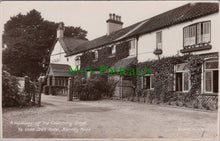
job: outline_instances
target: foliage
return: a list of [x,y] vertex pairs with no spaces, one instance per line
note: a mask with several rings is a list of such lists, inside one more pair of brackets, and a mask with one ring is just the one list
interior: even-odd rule
[[[3,51],[3,64],[7,65],[8,70],[12,75],[19,76],[24,76],[26,75],[31,77],[31,79],[36,79],[40,73],[45,72],[47,67],[43,68],[41,63],[44,61],[49,62],[49,51],[55,41],[56,37],[56,32],[58,25],[57,23],[45,20],[41,16],[40,12],[33,9],[25,15],[19,14],[15,16],[11,17],[11,19],[4,25],[3,42],[3,46],[7,46]],[[79,27],[66,27],[65,36],[69,37],[86,38],[87,31],[84,30]]]
[[113,93],[117,83],[115,80],[107,80],[106,77],[98,77],[97,79],[93,79],[87,80],[85,84],[81,84],[74,86],[74,90],[72,91],[79,92],[80,98],[80,100],[98,100],[104,97],[112,97]]
[[2,106],[5,107],[14,106],[18,106],[19,104],[19,100],[18,102],[19,97],[18,92],[19,90],[18,85],[19,85],[17,81],[16,77],[13,76],[8,73],[9,72],[3,71],[2,74],[2,83],[3,81],[2,86]]

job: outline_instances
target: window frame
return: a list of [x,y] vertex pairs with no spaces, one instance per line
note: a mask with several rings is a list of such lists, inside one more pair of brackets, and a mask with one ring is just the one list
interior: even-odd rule
[[[129,56],[136,56],[136,43],[135,39],[133,39],[129,41],[130,46],[129,47]],[[132,45],[133,43],[133,47],[132,49]]]
[[81,62],[80,56],[76,56],[75,59],[75,66],[78,66],[76,65],[80,66]]
[[[142,78],[142,89],[147,90],[154,90],[154,88],[152,84],[153,84],[153,80],[154,74],[145,74],[147,75],[143,75]],[[150,88],[144,88],[144,77],[150,77]]]
[[[156,34],[156,49],[162,49],[162,31],[157,31]],[[160,35],[160,42],[159,41],[158,43],[159,38],[158,40],[158,35]],[[159,42],[161,45],[161,47],[157,46],[159,45]]]
[[[179,91],[176,90],[177,89],[175,85],[175,90],[175,91],[180,92],[189,92],[191,88],[190,72],[189,70],[177,70],[177,65],[181,65],[182,64],[183,66],[184,64],[187,65],[187,63],[181,63],[181,64],[179,64],[175,65],[175,77],[174,82],[175,80],[175,84],[176,86],[176,82],[177,76],[176,75],[177,73],[181,73],[182,77],[182,84],[181,88],[182,86],[182,91],[177,90]],[[184,87],[184,80],[185,82],[184,74],[187,73],[188,75],[188,90],[185,90]]]
[[[116,54],[116,45],[112,45],[111,48],[111,56],[115,56]],[[113,53],[113,51],[114,51],[114,52]]]
[[98,55],[99,56],[98,54],[98,50],[94,50],[94,61],[98,61],[98,57],[99,59]]
[[[204,64],[204,73],[203,80],[204,86],[203,91],[206,93],[210,93],[208,94],[212,93],[216,93],[214,92],[213,91],[213,82],[212,84],[213,80],[213,71],[217,71],[216,70],[218,71],[218,68],[211,69],[207,69],[206,67],[206,63],[209,62],[218,62],[219,64],[218,60],[211,60],[209,61],[205,61]],[[206,72],[211,72],[211,91],[207,91],[206,88]]]
[[[208,21],[205,21],[194,23],[190,25],[184,27],[183,30],[183,47],[193,46],[203,44],[210,44],[211,42],[211,28],[212,30],[211,25],[211,20],[206,20]],[[196,26],[195,35],[195,44],[189,45],[185,45],[185,37],[184,30],[187,28],[193,27],[191,26]],[[210,27],[209,32],[210,40],[207,42],[200,41],[202,42],[198,43],[198,24],[201,24],[201,30],[200,28],[201,31],[199,32],[202,32],[200,35],[201,35],[201,39],[203,40],[203,26],[204,23],[210,23]],[[188,38],[190,38],[189,36]]]

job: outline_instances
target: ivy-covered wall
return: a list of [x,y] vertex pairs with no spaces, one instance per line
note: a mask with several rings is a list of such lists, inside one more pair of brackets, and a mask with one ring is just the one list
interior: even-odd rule
[[[201,94],[201,81],[202,65],[205,61],[204,58],[211,57],[218,57],[218,53],[211,53],[213,54],[199,55],[194,55],[176,56],[164,58],[162,58],[159,60],[149,61],[138,64],[137,67],[142,68],[145,64],[148,68],[152,68],[152,74],[154,74],[154,89],[142,89],[142,76],[140,75],[137,76],[137,91],[138,97],[144,97],[150,103],[155,103],[157,104],[162,103],[166,103],[170,104],[173,102],[178,106],[180,105],[185,106],[189,105],[194,106],[196,106],[192,104],[203,104],[198,102],[198,95]],[[187,66],[190,74],[191,88],[188,92],[179,92],[175,91],[174,82],[174,66],[182,63],[187,63]],[[215,101],[214,109],[218,108],[217,107],[217,103]],[[201,98],[208,98],[206,97],[205,96]],[[215,95],[214,98],[216,98]],[[194,101],[197,100],[197,102]]]
[[130,46],[129,42],[124,42],[122,43],[117,45],[116,48],[116,52],[115,56],[111,56],[111,49],[110,47],[106,47],[98,50],[98,60],[96,61],[94,60],[95,56],[95,53],[93,52],[87,52],[82,55],[80,59],[81,59],[81,68],[87,68],[88,70],[88,64],[90,68],[94,68],[95,70],[99,70],[100,65],[105,65],[106,67],[110,67],[116,63],[118,61],[122,59],[127,57],[129,54],[129,46]]

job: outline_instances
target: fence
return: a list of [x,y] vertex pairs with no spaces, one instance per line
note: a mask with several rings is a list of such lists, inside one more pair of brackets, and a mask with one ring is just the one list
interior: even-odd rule
[[42,83],[40,82],[34,82],[30,81],[29,77],[26,76],[25,79],[24,87],[24,91],[25,95],[24,95],[26,99],[26,102],[30,101],[32,104],[36,105],[41,106],[41,97],[42,87]]
[[152,104],[161,104],[185,107],[201,109],[212,110],[214,111],[218,109],[218,95],[216,94],[199,94],[189,95],[189,93],[173,92],[165,96],[162,96],[159,100],[156,96],[154,92],[155,91],[148,91],[147,93],[143,94],[136,93],[136,94],[137,95],[124,98],[122,99],[125,100],[137,102],[140,102]]

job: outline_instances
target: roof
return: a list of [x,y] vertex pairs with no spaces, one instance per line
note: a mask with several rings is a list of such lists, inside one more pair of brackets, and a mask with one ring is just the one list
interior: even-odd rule
[[91,41],[89,41],[80,45],[72,51],[72,53],[67,55],[67,56],[70,55],[76,54],[84,51],[96,48],[100,46],[104,46],[103,45],[111,43],[118,38],[126,34],[131,30],[135,28],[135,27],[141,23],[140,21],[139,23],[137,23],[128,27],[122,29],[114,32],[109,35],[105,35],[95,39]]
[[88,40],[75,38],[71,37],[62,37],[64,38],[60,38],[56,40],[53,46],[54,49],[54,47],[56,42],[59,41],[63,48],[66,54],[70,54],[73,50],[81,44],[86,43],[84,42],[88,42]]
[[189,3],[187,4],[171,10],[158,15],[145,20],[132,25],[122,29],[114,32],[109,35],[105,35],[88,42],[82,44],[77,47],[69,54],[66,56],[77,54],[83,52],[103,46],[119,41],[134,37],[136,37],[140,35],[148,33],[164,28],[174,25],[189,21],[195,19],[212,14],[217,13],[219,10],[219,5],[217,2],[211,3],[204,2],[202,3]]
[[132,33],[130,36],[133,36],[151,32],[157,30],[171,26],[177,24],[181,23],[195,19],[212,14],[217,13],[219,10],[219,4],[217,3],[189,3],[187,4],[182,6],[166,12],[153,17],[149,19],[149,21]]
[[70,76],[69,73],[69,66],[65,64],[53,64],[51,63],[49,67],[49,71],[50,69],[49,74],[51,71],[51,75],[55,76],[56,78],[56,76],[65,77],[69,77]]
[[111,67],[112,69],[119,68],[120,68],[120,67],[124,69],[125,68],[127,68],[131,65],[136,63],[137,59],[136,57],[129,57],[122,59],[117,62],[112,66]]

